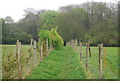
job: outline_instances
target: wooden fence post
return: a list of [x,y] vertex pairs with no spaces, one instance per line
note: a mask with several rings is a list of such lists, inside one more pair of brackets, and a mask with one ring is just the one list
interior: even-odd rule
[[52,49],[52,45],[50,43],[50,52]]
[[50,52],[52,49],[52,40],[50,43]]
[[16,45],[16,56],[18,59],[18,52],[19,40],[17,40]]
[[90,58],[91,56],[91,52],[90,45],[90,41],[88,44],[89,54]]
[[75,41],[75,50],[77,50],[77,40],[73,40]]
[[40,57],[40,61],[42,61],[42,43],[39,38],[38,42],[39,46],[38,50],[39,48]]
[[107,65],[106,64],[106,49],[104,47],[104,67],[105,69]]
[[42,61],[43,53],[43,42],[41,42],[41,59]]
[[82,64],[82,42],[80,40],[80,61]]
[[88,43],[86,43],[86,68],[88,71]]
[[19,79],[22,79],[22,70],[21,57],[21,41],[20,43],[18,39],[17,41],[16,45],[17,43],[16,49],[17,53],[18,57],[17,55],[18,61],[18,75]]
[[44,40],[43,43],[43,55],[45,58],[46,54],[46,40]]
[[99,50],[99,78],[102,79],[102,52],[103,44],[98,44]]
[[33,40],[33,39],[31,39],[30,47],[32,50]]
[[30,45],[32,45],[33,41],[33,39],[31,39],[31,41]]
[[74,42],[72,38],[71,43],[71,45],[74,49]]
[[46,40],[46,55],[48,55],[48,37]]
[[34,56],[34,62],[36,65],[36,41],[34,40],[33,52]]
[[70,46],[70,42],[68,42],[67,45]]

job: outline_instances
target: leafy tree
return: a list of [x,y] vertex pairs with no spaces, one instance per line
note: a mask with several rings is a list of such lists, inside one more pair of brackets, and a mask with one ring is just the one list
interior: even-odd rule
[[84,37],[84,41],[86,42],[90,42],[91,37],[90,34],[86,33]]
[[46,11],[43,13],[39,15],[39,19],[38,23],[40,28],[38,29],[46,29],[44,30],[49,29],[50,29],[56,26],[55,23],[56,16],[58,15],[58,12],[49,10],[47,11]]
[[58,24],[58,31],[65,41],[68,41],[72,39],[78,39],[84,37],[85,31],[86,33],[86,28],[88,28],[88,15],[86,11],[84,9],[80,8],[75,8],[70,11],[68,12],[63,13],[65,12],[61,12],[57,18],[56,21],[57,26]]
[[31,35],[26,32],[21,32],[19,35],[19,37],[17,39],[24,43],[24,42],[27,43],[31,40],[30,39],[34,38],[31,36],[33,35]]
[[25,17],[23,19],[19,20],[18,24],[18,28],[19,27],[24,31],[32,35],[34,37],[32,38],[36,40],[39,38],[37,37],[38,31],[38,24],[37,26],[38,20],[38,15],[37,11],[31,8],[26,9],[24,10],[25,12],[25,16],[24,14]]

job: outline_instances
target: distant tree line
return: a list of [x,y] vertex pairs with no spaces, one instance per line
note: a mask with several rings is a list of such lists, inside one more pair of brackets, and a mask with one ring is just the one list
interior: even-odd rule
[[110,46],[118,46],[118,4],[112,3],[94,2],[88,2],[78,5],[72,5],[64,6],[59,8],[58,11],[46,10],[36,10],[32,8],[29,8],[24,10],[25,14],[24,13],[24,18],[20,19],[18,22],[14,22],[14,20],[9,16],[3,19],[3,18],[0,19],[2,22],[2,43],[5,44],[15,44],[16,40],[20,39],[19,40],[23,43],[25,44],[29,43],[30,39],[32,38],[36,40],[38,40],[38,32],[43,29],[48,30],[49,30],[52,28],[58,27],[58,32],[62,37],[65,42],[69,41],[72,39],[77,39],[81,41],[87,42],[90,41],[92,45],[96,45],[101,42],[105,44],[103,45]]

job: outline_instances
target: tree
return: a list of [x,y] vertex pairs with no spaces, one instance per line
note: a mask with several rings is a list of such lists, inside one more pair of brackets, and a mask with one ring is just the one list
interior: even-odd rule
[[86,28],[88,28],[88,15],[86,11],[84,9],[80,8],[75,8],[70,11],[68,12],[63,13],[65,12],[61,12],[57,18],[56,21],[57,26],[58,24],[58,31],[63,38],[65,42],[66,40],[66,42],[71,40],[72,39],[79,39],[83,37],[84,37],[85,31],[86,33]]
[[10,24],[14,23],[14,21],[11,16],[7,16],[6,18],[5,16],[5,23]]
[[39,19],[38,23],[39,25],[39,29],[50,29],[54,27],[56,27],[55,22],[56,17],[58,14],[58,12],[49,10],[47,11],[46,11],[43,13],[39,15]]
[[38,30],[38,23],[37,25],[38,21],[38,15],[37,11],[31,8],[26,9],[24,10],[25,12],[25,18],[24,18],[20,20],[19,19],[18,26],[28,33],[32,35],[34,37],[32,38],[36,40],[39,38],[37,36],[38,32],[37,34]]

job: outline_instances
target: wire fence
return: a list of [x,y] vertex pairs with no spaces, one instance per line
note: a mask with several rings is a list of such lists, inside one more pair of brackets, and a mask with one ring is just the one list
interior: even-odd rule
[[[46,55],[49,54],[50,50],[51,51],[48,47],[49,46],[45,47],[45,45],[41,44],[42,42],[40,43],[38,47],[37,48],[37,44],[35,40],[31,39],[31,41],[30,45],[25,46],[20,44],[22,43],[18,41],[17,41],[16,45],[12,46],[3,46],[3,51],[2,49],[3,54],[2,63],[2,76],[0,76],[4,79],[24,79],[32,70],[32,69],[36,67],[39,62],[41,62]],[[47,42],[43,44],[45,44],[47,44],[48,41],[45,41]],[[43,56],[44,53],[45,56]]]
[[[106,49],[105,47],[101,47],[101,49],[99,49],[99,45],[98,43],[98,47],[90,47],[90,43],[88,41],[88,49],[90,49],[88,52],[89,52],[88,57],[87,59],[86,52],[87,54],[86,50],[87,51],[87,47],[84,43],[84,45],[80,44],[83,42],[79,42],[79,44],[77,40],[72,40],[67,43],[68,46],[72,46],[76,52],[78,52],[80,59],[80,63],[84,66],[82,67],[86,68],[86,64],[88,66],[86,70],[90,72],[93,76],[89,78],[92,79],[118,79],[118,69],[120,69],[120,66],[119,68],[118,63],[117,63],[113,60],[118,60],[117,56],[114,55],[114,59],[113,56],[109,54],[108,56],[108,50],[106,53]],[[101,53],[101,57],[100,58],[99,53]],[[102,58],[101,59],[101,60],[98,59]],[[88,63],[87,62],[88,59]],[[100,64],[101,62],[101,66]]]

